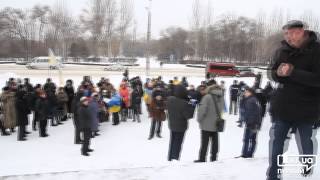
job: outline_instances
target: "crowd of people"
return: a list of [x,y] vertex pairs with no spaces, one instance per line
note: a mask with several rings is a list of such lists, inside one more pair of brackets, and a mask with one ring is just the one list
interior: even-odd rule
[[[185,133],[188,127],[188,119],[193,118],[195,109],[199,112],[197,118],[201,132],[201,144],[199,158],[196,162],[204,162],[208,144],[210,137],[212,142],[211,161],[217,160],[218,146],[218,134],[215,124],[217,115],[226,110],[225,96],[226,92],[225,82],[221,81],[219,85],[214,79],[204,81],[197,87],[188,83],[187,78],[183,77],[180,82],[177,76],[167,83],[163,81],[161,76],[153,79],[146,79],[144,84],[140,77],[128,78],[128,72],[126,71],[118,89],[117,90],[108,78],[101,78],[97,84],[94,84],[89,76],[84,76],[82,81],[76,89],[72,80],[67,80],[64,87],[58,87],[49,77],[44,85],[36,84],[34,87],[26,77],[23,82],[19,79],[10,78],[3,89],[1,96],[1,132],[4,137],[13,133],[18,129],[17,137],[18,141],[23,141],[27,140],[27,135],[31,133],[27,129],[30,118],[32,130],[36,132],[39,128],[39,137],[48,137],[48,123],[52,126],[62,125],[65,120],[72,119],[74,123],[74,144],[82,144],[81,154],[86,156],[93,150],[89,148],[91,138],[99,136],[99,124],[105,122],[112,121],[112,125],[116,126],[131,119],[134,122],[141,123],[142,105],[142,101],[146,104],[148,116],[151,120],[150,130],[148,139],[152,140],[156,134],[156,137],[161,138],[162,124],[167,118],[169,122],[170,136],[170,147],[168,160],[179,159],[182,144]],[[240,106],[240,111],[239,126],[246,122],[246,117],[251,108],[247,109],[244,93],[246,89],[250,91],[245,83],[235,81],[230,88],[230,106]],[[256,97],[258,90],[265,92],[270,88],[270,84],[264,89],[259,88],[261,82],[256,82],[252,94]],[[266,97],[264,93],[259,100],[260,106],[265,106]],[[246,142],[251,138],[251,143],[254,137],[248,135]],[[252,154],[248,156],[243,153],[243,157],[252,157]],[[220,110],[214,109],[216,105]],[[254,117],[253,121],[260,118]],[[261,124],[260,119],[256,122]],[[260,77],[255,80],[260,81]],[[217,106],[215,102],[220,103]],[[235,112],[239,111],[235,108]]]

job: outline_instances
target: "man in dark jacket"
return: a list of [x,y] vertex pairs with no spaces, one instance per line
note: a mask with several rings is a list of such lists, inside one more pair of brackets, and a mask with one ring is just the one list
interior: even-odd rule
[[66,81],[66,85],[65,85],[64,89],[67,94],[68,97],[67,108],[68,117],[70,118],[72,113],[72,105],[73,99],[75,95],[74,87],[73,85],[73,81],[70,79]]
[[133,111],[133,122],[137,121],[136,120],[140,123],[141,122],[140,118],[141,110],[141,106],[143,94],[144,93],[141,85],[139,84],[137,84],[134,88],[131,94],[131,104]]
[[89,156],[88,152],[92,152],[93,150],[89,148],[90,143],[90,139],[92,134],[91,130],[92,124],[93,119],[92,118],[91,113],[88,106],[89,104],[89,99],[86,97],[82,97],[80,100],[80,104],[81,104],[78,110],[79,126],[81,130],[83,133],[83,137],[84,139],[81,150],[81,154],[85,156]]
[[245,124],[246,124],[245,131],[243,139],[243,144],[242,153],[241,157],[246,158],[252,158],[255,151],[256,145],[256,141],[257,133],[261,126],[262,118],[262,109],[260,104],[258,100],[255,96],[255,90],[251,88],[247,88],[244,93],[243,106],[242,116]]
[[[300,21],[291,21],[283,27],[285,41],[282,42],[282,46],[276,52],[273,61],[273,65],[269,74],[273,80],[279,83],[278,87],[271,100],[271,112],[273,121],[273,125],[270,131],[270,143],[269,168],[267,174],[269,180],[277,180],[281,178],[281,174],[277,173],[282,169],[278,165],[277,156],[283,154],[284,146],[284,141],[286,140],[288,132],[291,128],[297,128],[296,136],[301,140],[297,142],[302,154],[315,154],[314,147],[318,146],[314,144],[313,137],[314,133],[312,127],[319,118],[320,76],[320,46],[315,33],[304,29],[304,23]],[[309,174],[311,171],[303,171],[304,175]]]
[[75,128],[75,132],[74,143],[77,144],[81,144],[82,142],[80,135],[81,133],[80,128],[80,124],[79,119],[78,112],[80,105],[80,100],[82,96],[83,98],[83,94],[82,90],[79,90],[76,94],[74,98],[73,97],[72,107],[72,111],[70,111],[74,114],[73,119],[73,123]]
[[238,81],[236,80],[234,80],[232,85],[230,87],[230,99],[229,110],[229,114],[232,114],[233,111],[234,115],[236,115],[238,111],[238,102],[239,92],[240,86],[239,88]]
[[17,123],[19,124],[17,124],[19,128],[18,129],[18,141],[25,141],[26,134],[28,134],[30,133],[26,131],[26,127],[28,124],[28,115],[30,111],[28,104],[27,93],[25,86],[19,85],[17,90],[16,97]]
[[253,87],[254,91],[254,94],[257,99],[258,100],[260,104],[262,109],[261,108],[262,112],[261,113],[262,117],[264,117],[266,113],[267,102],[267,98],[265,93],[263,89],[260,86],[261,83],[258,83],[256,82]]
[[39,120],[39,124],[40,128],[39,129],[40,137],[46,137],[48,136],[47,131],[47,120],[49,112],[50,107],[49,104],[46,94],[44,91],[42,91],[38,94],[41,96],[37,99],[35,108],[37,116],[38,116],[37,119]]
[[170,139],[169,151],[168,160],[170,161],[174,159],[179,161],[181,148],[184,137],[185,131],[187,130],[188,126],[188,120],[192,118],[193,116],[195,107],[188,103],[188,95],[187,91],[185,87],[181,85],[177,85],[174,89],[174,96],[170,96],[167,100],[167,105],[169,117],[168,122],[169,120],[169,128],[171,132]]

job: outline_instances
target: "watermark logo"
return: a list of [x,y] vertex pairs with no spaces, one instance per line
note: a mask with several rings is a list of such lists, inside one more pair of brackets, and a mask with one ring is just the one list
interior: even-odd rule
[[311,170],[312,172],[313,167],[317,166],[317,156],[315,155],[278,155],[277,158],[277,165],[283,168],[279,168],[278,170],[278,174],[310,174]]

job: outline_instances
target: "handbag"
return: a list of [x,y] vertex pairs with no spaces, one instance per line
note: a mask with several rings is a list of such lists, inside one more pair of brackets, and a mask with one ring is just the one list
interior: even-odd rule
[[217,114],[217,123],[216,121],[217,132],[223,132],[225,127],[225,120],[221,117],[221,113],[218,107],[218,105],[217,100],[215,95],[211,95],[215,105],[215,107]]

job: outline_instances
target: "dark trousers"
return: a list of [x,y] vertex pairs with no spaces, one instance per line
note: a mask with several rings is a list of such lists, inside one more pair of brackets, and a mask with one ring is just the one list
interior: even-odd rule
[[81,150],[82,153],[87,153],[89,150],[90,140],[92,133],[90,129],[83,129],[83,138],[84,138]]
[[140,118],[140,114],[138,110],[137,109],[133,109],[133,121],[134,121],[138,120],[136,121],[141,122]]
[[[314,145],[312,140],[313,138],[313,133],[312,124],[300,124],[292,125],[291,123],[280,120],[281,119],[274,118],[274,121],[272,126],[270,130],[269,151],[269,167],[267,172],[268,180],[280,180],[281,175],[278,175],[278,170],[282,168],[278,166],[277,159],[278,155],[282,155],[284,153],[285,145],[285,140],[288,140],[287,135],[288,137],[288,133],[291,128],[297,128],[296,134],[297,144],[299,148],[299,152],[300,154],[311,155],[314,153]],[[279,163],[282,164],[282,162]]]
[[26,135],[25,132],[26,134],[26,126],[24,125],[19,125],[18,128],[18,140],[22,140]]
[[248,158],[253,157],[253,153],[255,152],[256,144],[257,131],[255,131],[247,127],[246,126],[244,133],[243,141],[242,156]]
[[112,121],[113,119],[113,125],[118,125],[119,123],[119,114],[120,113],[116,112],[112,114],[113,117]]
[[237,100],[230,100],[229,110],[229,114],[232,114],[232,110],[235,116],[236,115],[238,111],[238,107]]
[[204,161],[206,161],[206,156],[208,147],[209,139],[211,142],[211,155],[210,160],[212,161],[216,161],[217,157],[218,149],[218,143],[219,145],[218,138],[218,132],[211,132],[202,130],[201,133],[201,145],[199,153],[199,160]]
[[81,130],[80,132],[79,123],[78,125],[77,120],[75,118],[77,118],[77,117],[74,118],[74,120],[75,134],[74,139],[75,137],[75,142],[76,144],[81,142],[81,138],[80,136]]
[[34,113],[32,124],[32,129],[35,130],[36,130],[37,124],[38,120],[39,122],[38,118],[38,114],[39,113],[35,112]]
[[0,122],[0,128],[3,135],[6,134],[6,130],[3,125],[1,121]]
[[40,137],[42,137],[46,135],[47,135],[47,126],[48,120],[47,119],[43,119],[39,121],[39,129]]
[[174,159],[179,161],[181,149],[184,137],[185,132],[177,132],[171,131],[170,137],[169,152],[168,157],[168,161],[170,161]]
[[158,136],[159,135],[161,134],[162,121],[155,120],[153,119],[151,123],[150,133],[149,136],[150,138],[154,137],[155,129]]
[[120,114],[121,112],[121,121],[127,121],[128,115],[128,110],[130,109],[126,108],[122,108]]

